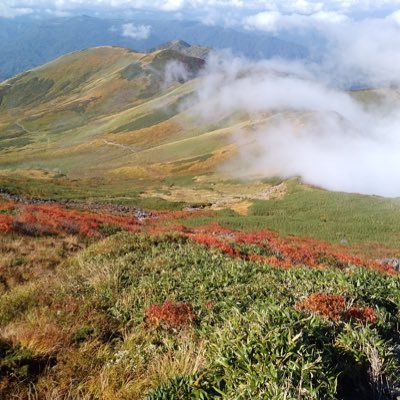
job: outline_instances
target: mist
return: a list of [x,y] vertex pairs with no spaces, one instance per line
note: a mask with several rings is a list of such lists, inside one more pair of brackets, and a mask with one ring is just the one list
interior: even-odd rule
[[[394,197],[400,196],[400,92],[397,88],[400,83],[400,59],[398,53],[400,29],[396,21],[390,18],[379,22],[375,20],[359,23],[344,23],[334,29],[330,26],[326,32],[330,44],[321,64],[279,60],[253,61],[224,52],[211,55],[196,95],[196,111],[205,123],[217,121],[239,112],[249,113],[251,125],[235,130],[234,141],[240,149],[240,175],[299,177],[306,183],[331,190]],[[360,92],[350,91],[349,87],[356,86],[362,81],[366,87],[377,90]]]

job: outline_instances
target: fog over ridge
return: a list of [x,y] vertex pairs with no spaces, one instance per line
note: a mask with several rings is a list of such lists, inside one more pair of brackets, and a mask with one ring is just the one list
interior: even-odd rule
[[[368,26],[370,45],[361,46],[360,41],[367,28],[365,24],[345,24],[336,32],[329,31],[331,45],[321,64],[274,60],[256,61],[234,56],[228,52],[213,53],[209,59],[200,86],[197,91],[194,105],[204,121],[215,121],[236,112],[244,111],[250,114],[273,113],[275,117],[255,125],[252,134],[253,146],[242,144],[240,131],[235,137],[235,142],[239,145],[241,158],[246,166],[246,173],[285,177],[300,176],[305,182],[332,190],[395,197],[400,196],[400,92],[396,88],[400,83],[400,60],[397,49],[400,38],[400,27],[387,19],[386,24],[378,24],[374,21]],[[349,91],[341,88],[357,84],[361,79],[367,87],[378,89],[375,94],[364,92],[365,96],[380,100],[363,102]],[[343,38],[347,35],[353,35],[347,46]],[[379,34],[374,35],[374,30],[380,30]]]

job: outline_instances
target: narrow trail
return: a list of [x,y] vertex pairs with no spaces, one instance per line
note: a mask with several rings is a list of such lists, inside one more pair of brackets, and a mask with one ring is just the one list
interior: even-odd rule
[[107,145],[113,146],[125,149],[130,151],[131,152],[136,153],[137,151],[130,146],[122,144],[109,141],[108,141],[104,139],[103,138],[103,142]]
[[21,120],[16,120],[15,123],[15,125],[21,129],[28,134],[32,134],[32,131],[29,130],[24,127],[20,121]]

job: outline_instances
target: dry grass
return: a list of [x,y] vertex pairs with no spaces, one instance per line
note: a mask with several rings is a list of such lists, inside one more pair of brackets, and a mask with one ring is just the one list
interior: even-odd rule
[[180,338],[180,346],[178,351],[171,351],[165,354],[160,355],[159,359],[155,359],[149,364],[147,373],[151,376],[152,386],[156,381],[158,386],[177,376],[189,376],[194,375],[202,369],[205,365],[205,345],[203,341],[199,341],[194,337],[186,333],[183,333]]
[[86,245],[77,238],[73,236],[63,237],[45,237],[35,238],[27,236],[0,235],[0,293],[4,293],[16,286],[41,278],[47,274],[51,274],[60,263],[71,255],[81,250]]
[[193,162],[186,166],[188,172],[195,173],[203,173],[208,171],[212,171],[212,172],[216,171],[220,167],[229,160],[233,159],[238,153],[237,146],[233,144],[231,145],[225,146],[218,150],[213,152],[212,156],[207,159],[203,161],[199,161]]
[[287,187],[285,183],[274,186],[256,181],[257,182],[237,184],[225,182],[216,183],[208,182],[210,188],[174,186],[172,187],[163,186],[158,190],[149,190],[140,195],[144,198],[153,197],[161,198],[168,201],[181,201],[191,204],[208,204],[211,209],[218,210],[229,208],[243,215],[246,215],[252,200],[265,200],[282,198],[287,193]]
[[24,322],[17,322],[9,324],[2,330],[1,335],[3,339],[9,340],[22,346],[30,350],[36,354],[46,355],[55,353],[60,350],[68,344],[68,334],[60,328],[55,322],[50,320],[48,315],[43,312],[38,311],[28,315]]
[[240,215],[247,215],[250,207],[251,207],[252,203],[249,201],[244,201],[236,204],[231,205],[231,209]]
[[17,168],[19,169],[7,170],[0,170],[0,175],[8,176],[13,175],[19,176],[25,178],[30,178],[40,180],[50,180],[54,178],[55,174],[55,173],[46,170],[34,169],[27,169]]

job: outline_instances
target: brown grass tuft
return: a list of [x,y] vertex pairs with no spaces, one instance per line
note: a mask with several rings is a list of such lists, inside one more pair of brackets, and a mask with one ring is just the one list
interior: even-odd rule
[[170,300],[166,300],[162,305],[157,304],[153,304],[148,307],[145,312],[147,324],[152,327],[158,327],[160,326],[167,329],[180,329],[189,326],[196,317],[190,304],[182,303],[175,303]]

